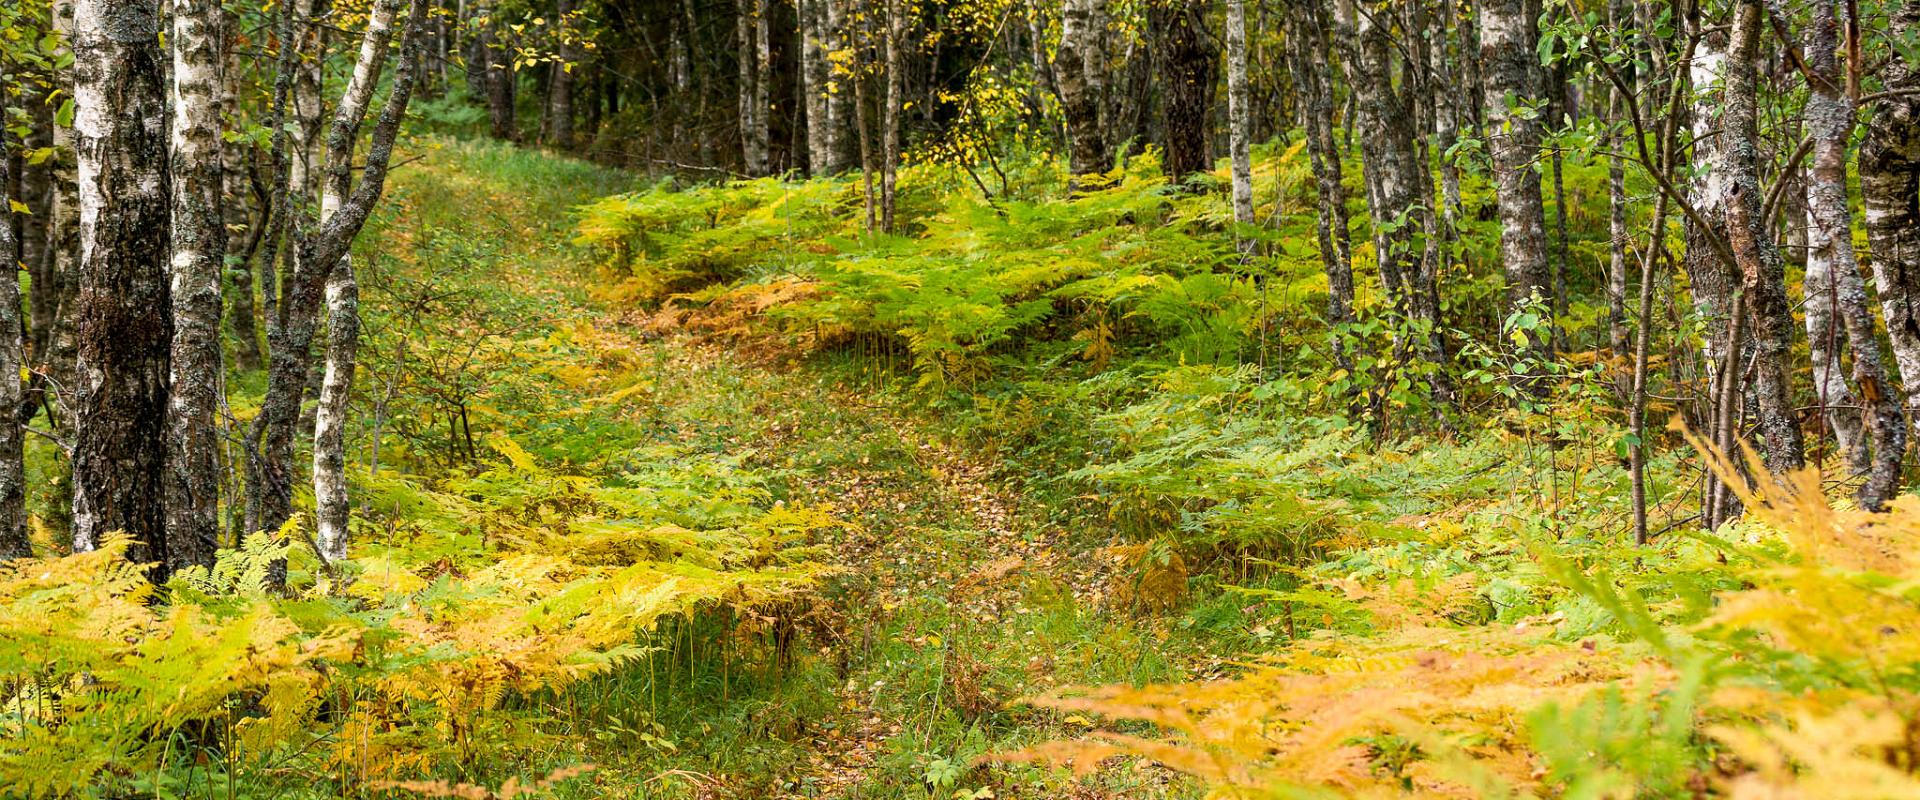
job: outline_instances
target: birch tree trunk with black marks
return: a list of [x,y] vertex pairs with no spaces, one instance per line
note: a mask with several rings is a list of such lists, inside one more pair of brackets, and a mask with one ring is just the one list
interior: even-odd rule
[[172,331],[167,276],[169,213],[166,104],[158,6],[153,0],[77,0],[74,19],[75,143],[78,170],[80,239],[76,325],[77,350],[72,457],[74,549],[93,550],[109,532],[123,532],[133,541],[129,553],[133,561],[159,563],[150,576],[165,582],[174,563],[167,548],[164,497],[168,407],[168,363]]
[[[1242,225],[1252,225],[1254,217],[1251,158],[1252,114],[1249,95],[1245,11],[1245,0],[1227,0],[1226,31],[1225,36],[1228,66],[1229,144],[1231,160],[1231,197],[1236,221]],[[1243,237],[1237,237],[1238,246],[1243,255],[1253,252],[1254,240]]]
[[[1848,145],[1855,123],[1855,107],[1845,92],[1837,54],[1840,47],[1839,24],[1835,0],[1813,0],[1804,47],[1810,91],[1804,112],[1813,142],[1813,160],[1808,185],[1808,232],[1807,309],[1809,336],[1813,337],[1814,262],[1827,264],[1829,290],[1853,355],[1852,377],[1864,406],[1853,415],[1856,420],[1864,418],[1866,438],[1872,450],[1868,478],[1856,495],[1860,507],[1875,511],[1898,490],[1901,461],[1905,453],[1906,420],[1886,374],[1885,361],[1852,242],[1852,216],[1848,191]],[[1815,355],[1816,383],[1820,378],[1821,360]]]
[[[1538,34],[1534,20],[1527,14],[1527,0],[1488,0],[1481,5],[1479,21],[1480,51],[1485,88],[1488,145],[1501,224],[1500,249],[1506,278],[1510,313],[1517,313],[1536,296],[1547,299],[1549,291],[1544,209],[1540,176],[1536,169],[1542,138],[1542,127],[1532,107],[1540,100],[1539,74],[1535,63]],[[1533,351],[1545,354],[1552,341],[1545,330],[1527,330]]]
[[1345,41],[1359,127],[1368,134],[1360,137],[1364,178],[1373,220],[1373,238],[1383,286],[1396,311],[1409,325],[1398,346],[1431,364],[1428,389],[1438,408],[1452,405],[1452,386],[1445,369],[1448,358],[1438,316],[1436,270],[1428,260],[1434,250],[1419,243],[1437,234],[1437,221],[1431,207],[1410,106],[1395,87],[1393,72],[1393,46],[1389,30],[1382,23],[1392,18],[1376,5],[1363,15],[1349,0],[1340,0],[1337,23]]
[[837,154],[840,149],[836,141],[841,123],[834,115],[831,93],[832,69],[828,56],[832,47],[828,31],[826,5],[832,0],[796,0],[801,39],[802,88],[805,104],[809,175],[816,177],[831,175],[839,169]]
[[1102,173],[1111,167],[1106,131],[1102,127],[1100,82],[1104,80],[1105,59],[1097,23],[1105,17],[1097,9],[1102,0],[1064,0],[1061,23],[1061,38],[1052,64],[1069,139],[1070,170],[1076,177]]
[[1343,327],[1353,322],[1354,291],[1350,239],[1341,155],[1335,134],[1331,73],[1332,54],[1327,42],[1324,0],[1296,0],[1287,4],[1287,56],[1297,95],[1295,106],[1304,132],[1317,201],[1316,240],[1329,287],[1328,320],[1336,362],[1350,370],[1352,360],[1342,341]]
[[170,294],[173,319],[171,350],[166,494],[168,550],[175,567],[193,564],[211,566],[218,546],[220,466],[217,415],[222,377],[221,282],[226,252],[221,173],[224,167],[220,123],[218,41],[222,14],[218,0],[176,0],[169,41],[172,49],[171,254]]
[[[1915,435],[1920,435],[1920,65],[1896,53],[1882,73],[1883,92],[1867,106],[1872,113],[1859,149],[1860,179],[1866,229],[1876,287],[1896,362],[1903,381],[1903,401]],[[1889,27],[1892,40],[1909,40],[1920,31],[1920,3],[1906,3],[1892,11]]]
[[[23,356],[22,326],[20,317],[19,264],[15,261],[18,243],[14,240],[8,159],[0,158],[0,268],[5,269],[0,275],[0,561],[32,556],[24,501],[26,478],[21,414],[4,412],[19,409],[24,401],[24,386],[20,378]],[[8,117],[6,103],[10,81],[4,61],[0,61],[0,120]],[[8,151],[6,132],[0,128],[0,155]]]
[[1728,239],[1741,274],[1753,339],[1753,382],[1763,460],[1774,473],[1797,469],[1804,465],[1802,436],[1789,395],[1787,359],[1792,345],[1793,319],[1784,284],[1784,260],[1761,216],[1764,194],[1758,180],[1757,83],[1756,53],[1764,12],[1756,0],[1743,0],[1735,10],[1722,92],[1725,181],[1724,199]]
[[[323,558],[335,563],[348,557],[350,500],[346,469],[345,438],[359,334],[358,289],[350,255],[343,255],[327,277],[325,292],[328,334],[325,351],[324,374],[316,408],[312,468],[315,509],[316,542]],[[352,162],[360,132],[383,67],[399,0],[377,0],[369,16],[355,70],[335,112],[328,140],[327,181],[320,206],[322,223],[336,214],[352,188]]]

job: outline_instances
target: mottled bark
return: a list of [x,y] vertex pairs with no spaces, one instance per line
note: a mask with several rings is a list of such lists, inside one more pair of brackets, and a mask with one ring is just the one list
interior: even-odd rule
[[169,40],[172,49],[171,254],[170,292],[173,319],[166,484],[168,559],[173,570],[194,564],[211,567],[218,544],[220,467],[217,413],[222,378],[221,281],[225,257],[225,228],[221,195],[223,159],[219,113],[220,78],[218,48],[221,9],[217,0],[176,0]]
[[[1516,312],[1537,295],[1543,301],[1551,296],[1541,181],[1536,168],[1542,140],[1542,127],[1533,107],[1542,99],[1536,60],[1538,33],[1534,19],[1528,15],[1527,0],[1488,0],[1482,3],[1479,24],[1480,51],[1485,88],[1488,142],[1501,225],[1500,244],[1511,312]],[[1528,331],[1534,351],[1545,353],[1551,340],[1545,331]]]
[[1297,0],[1288,4],[1287,56],[1297,96],[1295,105],[1305,137],[1317,198],[1316,241],[1328,283],[1328,324],[1333,330],[1330,343],[1338,365],[1350,369],[1352,360],[1343,343],[1343,327],[1353,322],[1354,291],[1351,250],[1341,154],[1335,134],[1331,73],[1332,54],[1326,38],[1326,17],[1323,0]]
[[801,58],[803,91],[806,111],[809,174],[818,177],[834,174],[841,168],[837,154],[842,150],[837,140],[844,121],[836,118],[832,98],[833,69],[827,55],[834,49],[829,31],[826,7],[833,0],[797,0],[802,48]]
[[1101,126],[1102,102],[1100,82],[1104,80],[1105,60],[1098,23],[1105,18],[1098,8],[1102,0],[1065,0],[1062,11],[1061,36],[1053,64],[1053,68],[1069,139],[1070,171],[1077,176],[1103,173],[1111,167],[1111,159],[1106,132]]
[[[1815,258],[1829,264],[1831,291],[1853,355],[1853,381],[1864,405],[1856,415],[1865,418],[1866,435],[1872,450],[1868,476],[1855,497],[1862,508],[1877,510],[1898,491],[1906,441],[1906,418],[1888,379],[1884,358],[1852,241],[1852,218],[1848,192],[1848,148],[1855,122],[1855,107],[1844,89],[1842,72],[1837,56],[1841,44],[1836,0],[1814,0],[1804,48],[1809,72],[1810,93],[1804,113],[1814,145],[1808,192],[1809,285]],[[1809,334],[1814,287],[1809,286]]]
[[[1250,225],[1254,218],[1251,157],[1252,113],[1249,96],[1245,10],[1245,0],[1227,0],[1226,32],[1225,36],[1228,66],[1229,146],[1231,161],[1231,198],[1236,221],[1243,225]],[[1242,254],[1251,254],[1254,240],[1237,237]]]
[[[25,480],[22,420],[19,414],[6,411],[20,408],[24,399],[24,386],[19,377],[24,358],[18,268],[11,202],[8,158],[0,158],[0,561],[32,556],[24,504]],[[10,81],[4,61],[0,61],[0,119],[9,116],[6,104]],[[0,155],[10,150],[4,129],[0,129]]]
[[1784,260],[1762,218],[1763,192],[1758,181],[1756,53],[1764,13],[1757,0],[1745,0],[1736,8],[1723,84],[1724,161],[1726,184],[1724,194],[1728,239],[1740,270],[1753,338],[1753,384],[1763,460],[1775,472],[1797,469],[1804,465],[1803,442],[1789,394],[1787,359],[1792,345],[1793,319],[1784,284]]
[[164,73],[157,4],[148,0],[78,0],[74,15],[75,147],[78,168],[80,236],[77,312],[77,355],[72,462],[75,550],[91,550],[111,531],[131,537],[130,557],[137,562],[159,562],[151,577],[164,582],[174,565],[167,548],[164,493],[167,441],[169,349],[172,331],[167,276],[169,210]]
[[[1903,401],[1916,433],[1920,433],[1920,65],[1896,53],[1882,73],[1883,92],[1867,105],[1872,114],[1859,149],[1859,167],[1865,222],[1877,292],[1902,382]],[[1920,34],[1920,3],[1905,3],[1890,12],[1890,39],[1897,41]]]
[[1437,264],[1432,260],[1433,248],[1420,246],[1421,239],[1430,241],[1437,233],[1437,221],[1430,205],[1425,163],[1420,157],[1410,106],[1396,88],[1392,68],[1394,50],[1388,30],[1379,23],[1389,18],[1380,6],[1360,15],[1350,2],[1341,2],[1337,22],[1344,40],[1360,130],[1369,132],[1361,138],[1363,175],[1372,217],[1382,223],[1373,226],[1376,255],[1383,285],[1396,311],[1414,330],[1400,344],[1432,365],[1429,389],[1437,407],[1452,404],[1452,388],[1446,373],[1447,351],[1441,330],[1437,297]]
[[1212,109],[1220,53],[1206,27],[1204,0],[1165,0],[1148,5],[1148,19],[1154,42],[1161,100],[1161,122],[1165,139],[1163,171],[1173,183],[1183,183],[1194,174],[1209,171],[1213,165],[1209,149],[1213,118]]

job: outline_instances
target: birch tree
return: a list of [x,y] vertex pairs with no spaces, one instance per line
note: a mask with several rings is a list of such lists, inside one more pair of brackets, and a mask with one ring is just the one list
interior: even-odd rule
[[1335,357],[1342,367],[1351,368],[1351,359],[1341,342],[1341,329],[1353,321],[1353,286],[1351,246],[1341,154],[1335,134],[1331,72],[1332,53],[1327,43],[1325,0],[1296,0],[1287,4],[1287,56],[1297,95],[1295,106],[1304,135],[1314,180],[1317,204],[1316,241],[1329,287],[1328,318]]
[[[1809,339],[1814,339],[1815,296],[1830,293],[1833,313],[1838,315],[1852,354],[1852,377],[1864,407],[1865,433],[1873,453],[1868,478],[1856,496],[1861,507],[1877,511],[1897,490],[1906,441],[1905,417],[1887,376],[1883,354],[1852,242],[1852,216],[1848,188],[1848,149],[1855,122],[1855,107],[1846,92],[1837,53],[1840,49],[1839,20],[1835,0],[1813,0],[1804,40],[1809,94],[1804,113],[1813,142],[1813,158],[1807,190],[1809,248],[1806,274]],[[1820,354],[1814,357],[1816,389],[1824,376]],[[1816,286],[1815,272],[1826,272],[1826,279]]]
[[169,554],[180,564],[212,564],[219,534],[220,438],[216,417],[222,384],[221,285],[226,253],[221,171],[225,163],[221,140],[219,39],[222,13],[218,0],[175,0],[169,43],[172,50],[172,117],[170,166],[171,196],[171,308],[173,320],[165,492]]
[[77,362],[74,386],[72,462],[74,549],[91,550],[110,532],[122,532],[132,539],[128,557],[137,562],[158,562],[153,578],[162,582],[179,563],[167,547],[162,487],[166,482],[169,357],[172,331],[168,285],[169,211],[165,70],[157,10],[152,0],[76,0],[74,17],[74,144],[78,171],[80,239],[76,320]]
[[[1542,128],[1534,105],[1541,99],[1536,59],[1538,32],[1526,0],[1486,0],[1480,7],[1479,24],[1480,52],[1485,88],[1488,139],[1500,221],[1500,251],[1505,272],[1511,313],[1518,313],[1534,296],[1546,297],[1549,292],[1544,210],[1540,177],[1534,166],[1540,154]],[[1536,330],[1528,330],[1533,350],[1547,352],[1551,338]]]
[[[1225,37],[1228,68],[1228,93],[1230,126],[1231,196],[1236,221],[1242,225],[1252,225],[1254,218],[1251,157],[1252,118],[1248,82],[1248,61],[1245,13],[1245,0],[1227,0],[1226,31]],[[1252,252],[1253,240],[1239,236],[1238,246],[1244,255]]]
[[[292,517],[294,435],[311,365],[312,347],[329,280],[381,197],[394,146],[419,73],[421,44],[426,25],[426,0],[410,0],[396,73],[369,140],[359,183],[341,194],[338,208],[315,223],[288,226],[291,268],[279,291],[278,322],[269,332],[269,367],[267,389],[248,436],[250,509],[249,530],[275,530]],[[353,135],[369,110],[364,103],[355,111],[352,93],[337,108],[328,139],[330,182],[336,191],[352,167]],[[377,76],[390,48],[367,45],[389,35],[375,25],[363,33],[361,54],[353,69],[355,75]]]
[[1070,169],[1076,177],[1104,173],[1111,165],[1106,130],[1102,127],[1101,86],[1104,80],[1105,55],[1098,26],[1105,17],[1098,7],[1104,0],[1063,0],[1060,39],[1053,64],[1053,70],[1068,134]]
[[[1876,287],[1888,335],[1903,383],[1903,400],[1908,418],[1920,433],[1920,198],[1920,85],[1920,67],[1907,53],[1895,53],[1882,72],[1882,91],[1862,103],[1872,112],[1859,148],[1860,181],[1865,223]],[[1920,34],[1920,3],[1907,2],[1890,9],[1889,38],[1894,41],[1910,41]]]

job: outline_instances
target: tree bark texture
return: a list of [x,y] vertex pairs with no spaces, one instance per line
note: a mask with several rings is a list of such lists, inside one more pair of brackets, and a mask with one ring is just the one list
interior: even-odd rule
[[[1864,217],[1876,287],[1894,356],[1903,382],[1903,401],[1915,434],[1920,435],[1920,66],[1897,54],[1888,63],[1882,75],[1883,95],[1867,104],[1872,114],[1859,148],[1859,165]],[[1920,4],[1906,3],[1891,13],[1890,36],[1897,41],[1920,33]]]
[[224,167],[219,114],[220,74],[218,52],[221,8],[217,0],[176,0],[169,42],[172,48],[171,215],[171,267],[169,295],[172,303],[173,333],[171,344],[166,484],[168,550],[175,567],[192,564],[212,566],[219,534],[220,439],[217,416],[222,381],[221,282],[226,252],[221,173]]
[[1174,183],[1183,183],[1192,175],[1211,170],[1212,164],[1209,149],[1219,52],[1205,26],[1206,4],[1200,0],[1166,0],[1148,5],[1149,27],[1153,33],[1161,92],[1161,116],[1165,146],[1163,171]]
[[1784,260],[1761,216],[1764,194],[1758,179],[1757,86],[1756,53],[1764,12],[1757,0],[1745,0],[1736,7],[1723,88],[1726,183],[1724,197],[1728,239],[1740,269],[1753,336],[1754,387],[1763,460],[1775,472],[1797,469],[1804,465],[1802,436],[1789,394],[1787,359],[1792,345],[1793,318],[1784,283]]
[[[1245,0],[1227,0],[1226,31],[1225,37],[1228,66],[1228,99],[1230,123],[1231,199],[1236,221],[1243,225],[1251,225],[1254,219],[1251,157],[1252,113],[1248,82],[1248,54],[1245,13]],[[1253,240],[1237,236],[1241,253],[1252,253]]]
[[[1544,211],[1540,174],[1536,170],[1542,139],[1542,126],[1533,109],[1541,98],[1536,58],[1538,32],[1525,0],[1485,0],[1479,18],[1480,51],[1485,88],[1488,142],[1501,225],[1500,243],[1511,312],[1518,312],[1536,293],[1542,300],[1550,298]],[[1547,352],[1551,339],[1544,330],[1528,331],[1534,351]]]
[[1060,39],[1053,66],[1069,140],[1070,170],[1076,177],[1102,173],[1111,167],[1106,131],[1101,124],[1101,85],[1106,67],[1099,26],[1105,18],[1098,7],[1103,0],[1064,0]]
[[[0,561],[32,556],[24,504],[26,480],[22,421],[20,413],[6,413],[21,407],[25,393],[20,376],[24,359],[17,255],[13,224],[8,160],[0,157],[0,268],[5,268],[0,274]],[[5,117],[10,80],[5,63],[0,60],[0,119]],[[6,132],[0,129],[0,153],[8,152]]]
[[169,211],[164,54],[161,49],[159,7],[153,0],[77,0],[74,19],[75,143],[78,170],[80,237],[77,309],[77,352],[72,463],[75,550],[93,549],[108,533],[123,532],[133,541],[129,554],[134,561],[159,563],[150,576],[164,582],[176,563],[167,546],[164,493],[167,441],[169,352],[172,332],[167,275]]
[[1304,135],[1314,180],[1317,204],[1316,239],[1328,285],[1328,324],[1333,331],[1332,344],[1337,363],[1344,367],[1351,366],[1351,357],[1343,346],[1341,328],[1353,322],[1354,292],[1351,249],[1341,153],[1335,134],[1331,73],[1332,54],[1325,35],[1327,17],[1322,0],[1299,0],[1288,4],[1287,54],[1297,96],[1295,106]]

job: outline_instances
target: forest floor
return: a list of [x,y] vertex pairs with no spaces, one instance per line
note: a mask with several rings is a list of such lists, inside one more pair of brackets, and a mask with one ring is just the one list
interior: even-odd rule
[[[584,464],[617,464],[659,445],[736,460],[743,468],[770,475],[780,501],[824,506],[848,524],[819,545],[841,571],[813,602],[764,634],[742,636],[730,623],[696,622],[664,634],[662,650],[575,690],[568,715],[545,726],[563,742],[547,759],[597,762],[597,796],[728,797],[1145,797],[1193,795],[1194,787],[1155,767],[1132,766],[1080,781],[1057,769],[980,763],[982,756],[1085,731],[1088,721],[1025,709],[1012,701],[1062,686],[1171,680],[1212,674],[1232,652],[1211,630],[1242,625],[1230,595],[1196,602],[1177,615],[1133,615],[1113,603],[1105,540],[1061,527],[1056,508],[1014,481],[995,480],[988,455],[971,450],[885,376],[862,374],[855,359],[657,333],[639,309],[595,299],[599,277],[587,253],[568,243],[566,209],[611,188],[606,179],[529,179],[555,167],[546,156],[447,143],[395,175],[395,198],[373,247],[416,248],[389,283],[460,281],[479,303],[515,308],[512,322],[487,324],[492,349],[537,348],[563,329],[580,348],[554,369],[604,370],[612,362],[644,374],[645,391],[605,412],[621,432],[604,440],[631,453],[573,453]],[[538,439],[541,413],[503,414],[475,421],[475,434]],[[481,410],[509,404],[486,393],[507,381],[482,377],[456,384],[479,388],[468,405]],[[459,267],[435,261],[447,241],[461,242]],[[377,321],[383,294],[377,282],[367,294]],[[469,326],[438,335],[472,335]]]

